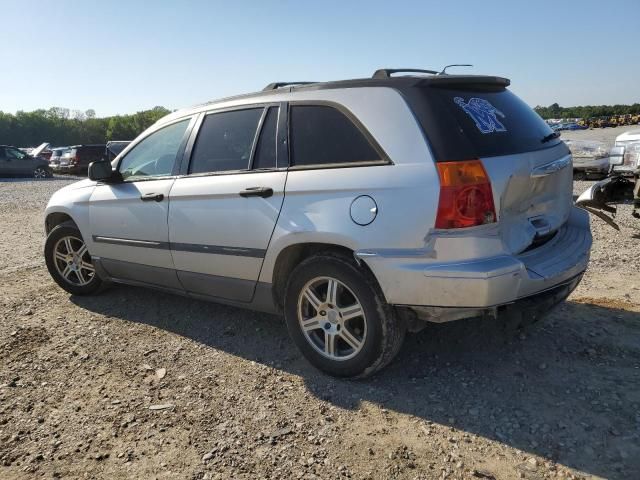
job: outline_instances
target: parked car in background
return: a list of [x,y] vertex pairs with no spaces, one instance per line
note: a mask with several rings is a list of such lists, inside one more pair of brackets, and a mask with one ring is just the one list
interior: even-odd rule
[[35,149],[36,157],[28,154],[16,147],[7,145],[0,145],[0,175],[7,176],[31,176],[35,178],[44,178],[51,177],[52,173],[47,160],[38,156],[39,151]]
[[68,147],[57,147],[52,149],[51,157],[49,159],[49,165],[51,169],[55,172],[59,171],[60,160],[62,156],[68,149]]
[[104,160],[111,161],[117,157],[132,141],[110,141],[106,143],[105,151],[105,155]]
[[65,187],[52,196],[45,211],[46,234],[45,259],[50,274],[61,287],[75,295],[95,294],[104,282],[144,285],[189,296],[283,314],[292,339],[311,363],[330,374],[346,377],[370,375],[387,365],[399,351],[406,331],[418,331],[427,323],[471,318],[504,316],[514,328],[539,319],[571,293],[587,268],[592,240],[587,213],[573,206],[570,150],[531,108],[507,89],[510,80],[494,76],[452,75],[392,76],[404,70],[376,70],[373,78],[300,85],[275,83],[256,93],[204,104],[167,115],[139,136],[115,162],[100,161],[91,165],[88,179]]
[[587,128],[589,128],[584,126],[583,126],[575,122],[563,122],[565,123],[560,123],[551,125],[551,127],[554,131],[575,130],[583,130]]
[[570,130],[568,131],[577,130],[583,130],[589,128],[574,122],[570,122],[565,124],[564,130]]
[[582,140],[565,140],[565,143],[569,148],[572,154],[574,175],[590,178],[604,178],[608,173],[610,169],[609,155],[610,149],[606,142]]
[[105,149],[105,144],[95,144],[91,145],[77,145],[68,147],[68,150],[61,155],[58,170],[59,171],[65,173],[82,174],[86,175],[89,164],[95,161],[99,161],[104,157]]

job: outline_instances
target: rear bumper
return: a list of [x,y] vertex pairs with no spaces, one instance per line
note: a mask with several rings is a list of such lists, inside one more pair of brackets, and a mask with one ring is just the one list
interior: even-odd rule
[[472,311],[507,305],[557,287],[580,277],[587,268],[592,239],[589,227],[589,218],[587,212],[573,207],[569,219],[550,241],[535,249],[518,255],[506,254],[464,262],[434,263],[433,259],[367,256],[366,261],[378,279],[388,302],[398,306],[470,309],[456,318],[475,316]]
[[527,297],[518,299],[511,303],[486,308],[446,307],[427,307],[417,306],[403,307],[412,310],[417,318],[424,321],[439,323],[474,317],[511,318],[515,319],[526,317],[535,319],[541,317],[558,304],[566,299],[581,281],[583,273],[551,288]]

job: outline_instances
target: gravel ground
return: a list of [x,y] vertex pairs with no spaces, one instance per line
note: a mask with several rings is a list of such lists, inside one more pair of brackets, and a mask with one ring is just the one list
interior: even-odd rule
[[[187,478],[457,479],[640,478],[640,295],[638,230],[626,208],[618,214],[622,229],[618,233],[597,219],[593,220],[594,245],[590,270],[569,300],[540,323],[515,336],[505,334],[494,322],[464,321],[432,326],[408,338],[400,355],[392,365],[371,380],[354,382],[337,380],[318,373],[303,360],[289,340],[283,322],[276,317],[130,287],[114,287],[95,297],[71,297],[52,283],[41,258],[43,240],[42,211],[51,193],[73,180],[58,178],[47,181],[0,181],[0,281],[4,287],[0,302],[0,478]],[[591,182],[576,182],[574,194],[583,191]]]

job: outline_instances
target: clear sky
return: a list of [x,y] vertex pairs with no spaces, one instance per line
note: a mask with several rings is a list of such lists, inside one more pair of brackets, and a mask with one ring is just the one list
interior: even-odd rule
[[472,63],[474,68],[461,71],[505,76],[512,79],[512,90],[533,106],[557,102],[564,106],[640,102],[640,0],[516,1],[391,1],[212,1],[126,0],[0,0],[0,110],[11,112],[56,106],[84,110],[94,108],[98,116],[133,112],[159,105],[172,109],[238,93],[259,90],[272,81],[299,80],[323,80],[368,77],[379,67],[439,68],[449,63]]

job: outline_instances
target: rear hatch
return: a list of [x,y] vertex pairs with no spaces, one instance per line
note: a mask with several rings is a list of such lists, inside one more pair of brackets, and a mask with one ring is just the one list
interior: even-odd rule
[[508,80],[495,77],[456,77],[441,76],[427,79],[418,86],[407,88],[403,93],[420,122],[437,162],[453,162],[480,159],[490,180],[499,229],[505,248],[515,254],[546,241],[567,221],[573,204],[571,156],[567,147],[537,113],[506,88]]
[[67,150],[61,155],[60,160],[60,166],[68,166],[71,162],[71,158],[75,159],[76,157],[76,149],[69,149],[71,150]]

